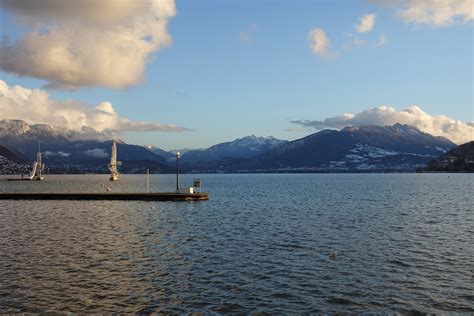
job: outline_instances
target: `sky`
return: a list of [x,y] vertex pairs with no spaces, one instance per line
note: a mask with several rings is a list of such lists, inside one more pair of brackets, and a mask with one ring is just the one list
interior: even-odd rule
[[128,143],[156,145],[164,149],[201,148],[253,134],[291,140],[303,137],[324,128],[341,128],[347,125],[368,124],[384,125],[399,122],[413,125],[434,135],[445,136],[458,143],[474,139],[473,88],[473,6],[470,0],[321,0],[258,0],[200,1],[182,0],[104,0],[100,2],[87,0],[67,1],[0,0],[0,102],[0,118],[19,118],[31,123],[46,123],[79,130],[89,128],[117,135]]

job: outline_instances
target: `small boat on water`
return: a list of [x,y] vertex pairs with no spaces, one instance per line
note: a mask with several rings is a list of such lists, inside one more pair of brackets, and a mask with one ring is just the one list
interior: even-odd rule
[[108,165],[110,173],[110,177],[109,180],[112,181],[117,181],[119,176],[118,167],[122,163],[119,161],[117,161],[117,147],[115,141],[113,141],[111,151],[111,159],[109,165]]

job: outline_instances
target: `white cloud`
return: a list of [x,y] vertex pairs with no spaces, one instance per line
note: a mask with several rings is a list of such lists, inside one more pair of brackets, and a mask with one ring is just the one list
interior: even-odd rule
[[0,41],[0,69],[23,76],[29,76],[47,80],[51,88],[73,89],[83,86],[103,86],[116,89],[125,88],[140,82],[146,63],[152,54],[162,47],[171,44],[171,38],[167,32],[168,20],[176,14],[174,0],[103,0],[99,1],[83,0],[66,1],[60,0],[37,1],[31,0],[18,1],[10,0],[1,0],[0,7],[13,13],[18,23],[26,24],[31,30],[12,43],[8,38]]
[[252,23],[248,25],[245,30],[241,31],[239,34],[239,40],[243,43],[248,44],[252,43],[254,39],[253,36],[253,35],[258,28],[256,24],[254,23]]
[[404,21],[408,23],[432,25],[433,26],[448,26],[457,23],[466,23],[472,21],[474,18],[474,6],[472,0],[370,0],[373,2],[378,4],[398,7],[397,13]]
[[354,114],[346,113],[340,116],[333,117],[320,121],[317,120],[313,121],[292,121],[292,123],[307,127],[311,127],[315,129],[332,128],[340,129],[349,126],[372,125],[381,125],[379,126],[392,125],[398,123],[411,125],[416,127],[422,131],[433,135],[446,137],[456,143],[463,143],[474,140],[474,126],[473,122],[464,122],[450,118],[444,115],[431,115],[425,112],[419,106],[412,106],[398,112],[394,108],[386,106],[381,106]]
[[283,131],[290,132],[307,132],[308,130],[308,128],[304,127],[295,127],[291,128],[288,128]]
[[361,39],[357,37],[356,37],[352,40],[352,44],[355,46],[361,46],[365,44],[365,40]]
[[253,39],[250,33],[248,32],[243,31],[239,33],[239,40],[243,43],[247,43],[247,44],[252,42],[253,40]]
[[129,120],[118,115],[110,102],[102,102],[93,108],[78,101],[72,100],[57,100],[51,99],[48,93],[39,89],[29,89],[18,86],[8,86],[5,81],[0,80],[0,119],[20,119],[25,121],[30,124],[48,124],[59,127],[63,127],[75,131],[80,131],[84,134],[88,134],[92,137],[99,132],[145,131],[182,132],[190,129],[171,125],[165,125],[157,123],[149,123]]
[[44,154],[44,156],[53,156],[68,157],[72,154],[71,153],[60,151],[45,151]]
[[380,34],[378,41],[374,46],[377,47],[381,47],[385,45],[388,41],[387,37],[386,36],[382,34],[381,36]]
[[91,149],[84,152],[87,155],[96,158],[105,158],[109,157],[109,154],[102,148],[93,148],[95,149]]
[[360,18],[359,22],[355,27],[356,31],[359,33],[365,33],[370,32],[373,28],[375,24],[375,20],[376,18],[375,14],[366,14]]
[[317,28],[309,31],[308,36],[308,42],[309,46],[314,53],[319,56],[323,58],[330,58],[335,57],[335,53],[330,52],[330,41],[326,34],[322,28]]

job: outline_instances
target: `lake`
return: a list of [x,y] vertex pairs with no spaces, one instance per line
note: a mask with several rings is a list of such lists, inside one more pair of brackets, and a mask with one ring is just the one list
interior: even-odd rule
[[[190,185],[195,177],[203,180],[203,190],[209,193],[210,201],[188,202],[99,201],[0,201],[0,313],[31,312],[126,312],[296,314],[349,312],[358,313],[447,313],[474,313],[474,239],[473,174],[285,174],[229,175],[181,175],[180,183]],[[108,182],[108,175],[47,176],[43,182],[0,182],[0,192],[22,191],[97,192],[105,190],[135,192],[147,190],[145,175],[123,175],[118,182]],[[150,189],[160,191],[174,191],[174,175],[151,175]]]

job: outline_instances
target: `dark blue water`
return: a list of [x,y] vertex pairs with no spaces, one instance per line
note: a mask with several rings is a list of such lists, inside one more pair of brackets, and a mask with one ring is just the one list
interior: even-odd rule
[[[322,312],[388,313],[393,312],[474,313],[474,227],[473,174],[312,174],[308,175],[202,175],[204,190],[210,193],[210,200],[205,202],[44,201],[0,201],[0,312],[170,312],[304,314]],[[0,182],[0,191],[101,191],[108,187],[113,191],[144,191],[146,187],[144,176],[124,176],[116,183],[107,182],[107,176],[50,176],[43,182]],[[170,175],[152,176],[152,189],[169,191],[174,189],[174,177]],[[193,176],[184,175],[181,183],[191,183]],[[335,259],[328,255],[337,250]]]

